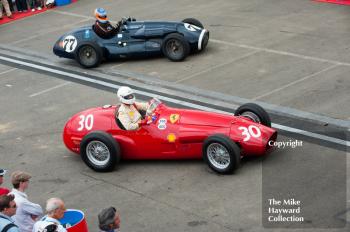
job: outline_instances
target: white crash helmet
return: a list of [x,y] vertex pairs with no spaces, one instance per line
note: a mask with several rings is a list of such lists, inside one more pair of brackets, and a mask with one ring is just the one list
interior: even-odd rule
[[117,96],[119,97],[120,102],[130,105],[135,103],[136,98],[135,97],[134,92],[131,88],[126,86],[123,86],[119,88],[117,92]]

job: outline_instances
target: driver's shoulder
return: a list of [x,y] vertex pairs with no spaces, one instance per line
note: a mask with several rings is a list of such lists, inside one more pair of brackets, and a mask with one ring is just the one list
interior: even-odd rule
[[135,105],[138,106],[147,106],[150,104],[147,102],[135,102]]
[[127,109],[125,105],[123,104],[121,104],[118,109],[118,112],[123,112]]

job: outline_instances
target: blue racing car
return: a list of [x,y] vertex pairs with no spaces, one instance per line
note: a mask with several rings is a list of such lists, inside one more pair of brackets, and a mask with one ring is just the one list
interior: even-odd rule
[[118,24],[118,29],[116,33],[108,39],[98,34],[93,26],[88,26],[77,29],[67,33],[60,37],[53,47],[53,51],[57,56],[67,58],[74,59],[82,66],[86,68],[90,68],[98,66],[103,59],[108,59],[157,56],[162,54],[172,61],[182,61],[191,53],[201,51],[205,49],[209,40],[209,31],[204,28],[201,22],[193,18],[188,18],[180,22],[152,21],[137,21],[131,18],[123,18]]

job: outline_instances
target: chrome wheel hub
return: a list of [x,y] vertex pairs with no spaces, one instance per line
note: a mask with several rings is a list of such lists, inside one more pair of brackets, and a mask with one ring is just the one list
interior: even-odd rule
[[210,163],[216,168],[220,169],[224,169],[228,167],[230,163],[230,158],[228,150],[227,151],[226,147],[219,143],[211,143],[207,148],[207,156],[209,160]]
[[261,121],[259,117],[259,116],[252,112],[248,111],[243,113],[242,112],[241,116],[245,117],[257,123],[261,123]]
[[103,166],[107,164],[110,159],[110,152],[108,148],[103,142],[94,140],[94,141],[89,142],[86,148],[86,153],[88,158],[94,165],[99,166]]

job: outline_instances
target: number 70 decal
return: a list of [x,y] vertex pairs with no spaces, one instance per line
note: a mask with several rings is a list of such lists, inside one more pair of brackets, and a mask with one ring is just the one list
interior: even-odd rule
[[257,126],[251,125],[247,128],[248,127],[240,127],[237,129],[242,130],[242,135],[246,137],[242,140],[244,141],[246,141],[250,140],[251,137],[257,138],[261,136],[261,132],[259,128]]
[[79,123],[79,128],[76,130],[81,131],[85,128],[87,130],[91,130],[93,126],[94,120],[94,118],[92,114],[88,114],[87,116],[84,115],[80,115],[79,118],[80,118]]

